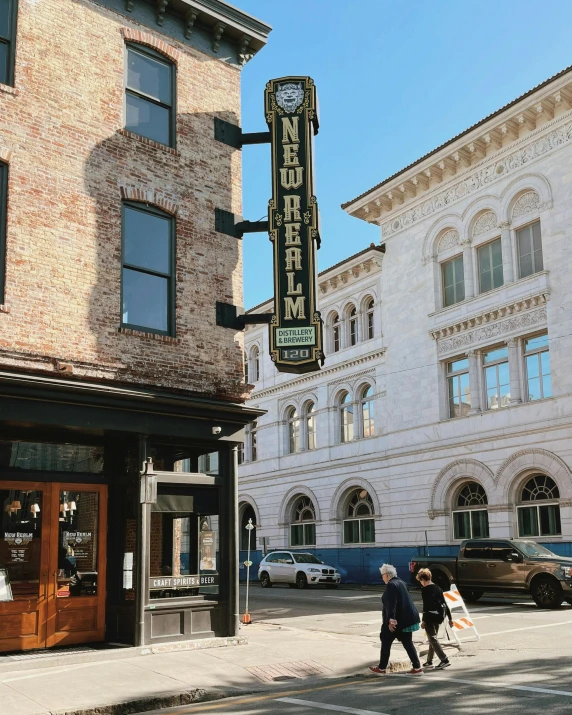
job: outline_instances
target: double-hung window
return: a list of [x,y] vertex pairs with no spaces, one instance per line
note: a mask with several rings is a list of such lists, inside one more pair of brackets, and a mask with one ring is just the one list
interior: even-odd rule
[[370,299],[367,304],[366,312],[367,334],[367,339],[373,339],[375,330],[374,327],[374,310],[375,304],[373,299]]
[[358,340],[358,317],[357,312],[355,307],[352,307],[349,316],[349,342],[351,346],[357,345]]
[[528,401],[532,401],[547,398],[552,396],[552,390],[550,368],[550,358],[547,334],[544,334],[525,340],[525,356],[527,380],[527,395]]
[[0,304],[4,303],[5,279],[6,247],[7,202],[8,166],[0,162]]
[[488,352],[484,356],[484,364],[487,404],[487,409],[496,409],[507,406],[510,400],[510,379],[509,374],[508,351],[508,347],[503,347]]
[[460,302],[465,299],[463,256],[461,255],[442,264],[443,298],[443,305],[446,307]]
[[503,285],[504,280],[503,276],[502,253],[501,240],[500,238],[486,244],[478,249],[479,284],[481,294]]
[[541,240],[540,221],[537,221],[516,231],[518,247],[520,277],[523,278],[543,270],[543,260]]
[[464,358],[447,363],[448,398],[449,402],[449,417],[454,418],[467,415],[471,408],[471,403],[468,358]]
[[175,70],[174,65],[158,53],[149,48],[136,45],[127,45],[127,61],[125,129],[165,145],[174,146],[175,132]]
[[175,223],[174,218],[163,212],[146,206],[124,203],[123,210],[122,326],[168,335],[174,335],[174,247]]
[[0,0],[0,84],[10,85],[14,85],[14,71],[17,11],[17,0]]

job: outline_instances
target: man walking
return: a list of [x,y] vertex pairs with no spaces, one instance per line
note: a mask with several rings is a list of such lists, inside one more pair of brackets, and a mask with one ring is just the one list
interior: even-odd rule
[[399,640],[405,649],[412,663],[412,669],[406,674],[414,676],[419,676],[423,674],[419,658],[413,642],[413,632],[420,629],[419,620],[419,614],[409,594],[405,583],[397,577],[397,572],[394,566],[384,563],[380,570],[386,588],[382,598],[382,625],[380,634],[381,646],[380,661],[378,666],[369,666],[370,671],[379,675],[386,675],[392,643],[395,639]]

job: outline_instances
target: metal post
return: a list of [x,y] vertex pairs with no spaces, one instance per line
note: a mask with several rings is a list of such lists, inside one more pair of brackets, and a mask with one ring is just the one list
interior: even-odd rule
[[247,559],[245,563],[247,569],[246,582],[246,588],[245,611],[242,621],[245,625],[251,623],[251,619],[249,613],[249,575],[250,567],[252,563],[250,559],[250,554],[251,532],[255,527],[252,523],[252,519],[250,517],[245,528],[248,530]]

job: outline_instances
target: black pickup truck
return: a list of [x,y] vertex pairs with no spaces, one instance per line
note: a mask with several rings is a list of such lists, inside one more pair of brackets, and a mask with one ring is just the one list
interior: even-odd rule
[[572,605],[572,558],[561,557],[535,542],[521,539],[499,540],[495,539],[463,540],[457,557],[424,557],[410,562],[411,577],[413,584],[419,568],[430,568],[434,582],[445,591],[454,583],[466,601],[477,600],[486,592],[529,593],[537,605],[544,608],[558,608],[564,600]]

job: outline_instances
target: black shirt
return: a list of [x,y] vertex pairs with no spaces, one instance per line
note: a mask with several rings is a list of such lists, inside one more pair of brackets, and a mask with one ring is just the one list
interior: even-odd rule
[[443,621],[443,612],[445,611],[449,620],[451,620],[451,613],[444,597],[442,589],[437,585],[433,583],[421,588],[423,603],[423,621],[427,622],[440,623]]

